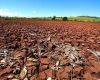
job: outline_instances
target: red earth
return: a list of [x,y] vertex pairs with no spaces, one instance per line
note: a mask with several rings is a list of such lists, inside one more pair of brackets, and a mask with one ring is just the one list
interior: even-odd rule
[[25,21],[19,22],[18,21],[14,22],[7,21],[5,22],[0,22],[0,80],[14,80],[12,79],[21,80],[19,79],[26,80],[53,80],[51,79],[58,80],[96,80],[100,79],[100,23],[81,22],[77,22],[49,21],[31,21],[23,22]]

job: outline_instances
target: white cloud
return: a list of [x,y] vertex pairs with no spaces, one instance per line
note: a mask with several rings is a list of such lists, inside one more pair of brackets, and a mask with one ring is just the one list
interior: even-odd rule
[[0,8],[0,16],[2,16],[7,17],[5,16],[12,17],[29,17],[27,18],[35,17],[37,15],[37,11],[33,10],[30,14],[29,12],[21,14],[23,13],[19,12],[14,12],[8,9],[4,9]]
[[1,9],[0,7],[0,16],[10,16],[8,17],[20,16],[18,13],[10,11],[11,10],[5,9]]

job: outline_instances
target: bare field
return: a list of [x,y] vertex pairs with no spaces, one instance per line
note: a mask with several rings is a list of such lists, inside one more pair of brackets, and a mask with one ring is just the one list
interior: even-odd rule
[[13,22],[7,21],[9,22],[0,22],[0,80],[96,80],[100,79],[100,23],[80,22],[71,22],[53,21],[36,21],[32,22],[32,21],[23,22],[19,22],[17,21]]

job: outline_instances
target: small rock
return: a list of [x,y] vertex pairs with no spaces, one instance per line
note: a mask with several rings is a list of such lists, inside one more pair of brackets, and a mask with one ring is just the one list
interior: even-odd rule
[[20,78],[23,79],[24,79],[27,73],[27,70],[25,65],[24,68],[22,70],[20,74]]
[[41,65],[42,64],[48,65],[49,63],[48,58],[41,58],[40,63],[41,61]]
[[48,77],[47,80],[52,80],[52,78],[50,77]]

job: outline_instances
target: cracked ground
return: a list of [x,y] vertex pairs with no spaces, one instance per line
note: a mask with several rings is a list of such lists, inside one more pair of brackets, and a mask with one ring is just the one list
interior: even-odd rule
[[79,22],[65,22],[39,21],[41,22],[38,21],[34,22],[0,22],[0,80],[99,80],[100,78],[100,23]]

